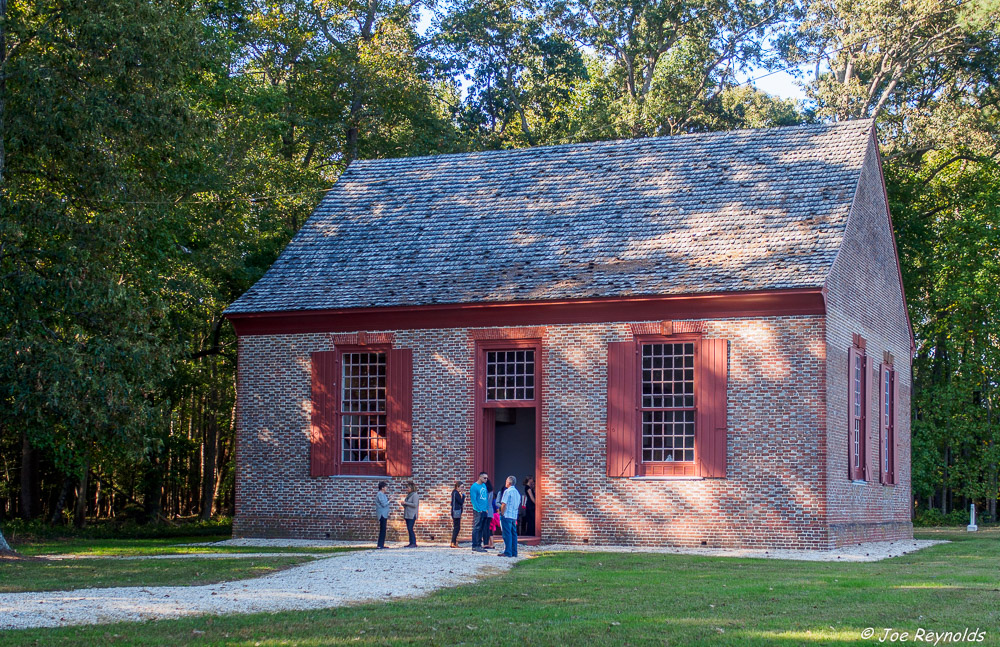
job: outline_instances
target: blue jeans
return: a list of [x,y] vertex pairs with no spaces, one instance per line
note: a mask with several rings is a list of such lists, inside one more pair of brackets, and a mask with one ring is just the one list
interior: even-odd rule
[[414,530],[416,519],[405,519],[409,541],[408,546],[416,546],[416,538]]
[[510,557],[517,557],[517,544],[518,540],[517,529],[517,520],[501,516],[501,528],[505,546],[503,555]]
[[477,548],[481,547],[483,543],[489,536],[489,515],[485,512],[476,511],[473,525],[472,538],[472,544],[473,548]]

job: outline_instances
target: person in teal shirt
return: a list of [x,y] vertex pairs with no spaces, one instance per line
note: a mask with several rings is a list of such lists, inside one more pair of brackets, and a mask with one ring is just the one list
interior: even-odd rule
[[483,471],[475,482],[470,488],[470,497],[474,513],[474,519],[472,535],[472,551],[485,552],[482,543],[488,537],[491,514],[489,507],[487,490],[485,484],[489,476]]

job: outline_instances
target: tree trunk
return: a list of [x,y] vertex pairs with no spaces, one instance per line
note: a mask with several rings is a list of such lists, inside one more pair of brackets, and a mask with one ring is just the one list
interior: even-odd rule
[[79,481],[75,506],[73,523],[75,528],[81,528],[85,525],[88,500],[88,488],[90,465],[90,456],[89,452],[84,461],[83,469]]
[[57,499],[56,503],[53,507],[52,514],[50,518],[50,523],[53,524],[61,523],[62,519],[62,513],[66,505],[67,500],[75,482],[73,478],[66,478],[64,482],[63,486]]
[[217,476],[216,463],[218,451],[218,419],[217,415],[218,401],[218,390],[215,384],[216,378],[215,362],[213,362],[211,372],[212,385],[208,399],[208,404],[205,419],[203,455],[203,465],[200,513],[200,521],[210,521],[213,515]]
[[38,516],[41,512],[38,476],[38,454],[31,445],[26,433],[22,439],[20,486],[21,515],[24,519],[30,520]]

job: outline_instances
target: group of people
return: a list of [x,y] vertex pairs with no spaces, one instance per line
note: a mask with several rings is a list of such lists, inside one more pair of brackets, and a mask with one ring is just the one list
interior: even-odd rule
[[[469,491],[473,514],[472,551],[483,552],[492,547],[492,537],[497,527],[501,530],[504,546],[501,556],[516,558],[518,535],[535,535],[535,513],[536,507],[535,484],[533,477],[526,477],[523,482],[524,494],[518,491],[516,477],[508,476],[499,492],[495,492],[487,473],[482,471]],[[403,509],[409,541],[406,547],[416,547],[415,527],[419,510],[419,495],[413,482],[409,480],[406,484],[407,492],[399,502]],[[386,481],[379,481],[375,501],[375,515],[378,520],[378,537],[377,548],[385,549],[385,537],[390,508]],[[450,509],[453,524],[451,543],[451,548],[457,548],[466,499],[461,490],[462,482],[457,480],[453,486]]]

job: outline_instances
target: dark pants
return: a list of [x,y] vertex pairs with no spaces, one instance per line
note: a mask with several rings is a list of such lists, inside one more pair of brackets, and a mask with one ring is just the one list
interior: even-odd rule
[[521,515],[518,520],[520,525],[519,534],[526,536],[531,536],[535,535],[535,508],[525,508],[521,510]]
[[405,519],[409,541],[409,546],[416,546],[416,538],[414,530],[416,519]]
[[486,542],[488,542],[489,532],[489,521],[490,517],[487,512],[480,512],[476,511],[475,516],[472,537],[473,548],[481,547]]
[[517,548],[518,539],[517,526],[517,520],[505,517],[501,517],[501,525],[503,538],[505,545],[503,555],[510,557],[518,557]]
[[384,548],[385,540],[386,536],[387,522],[387,518],[383,517],[379,517],[379,530],[377,546],[380,548]]
[[453,527],[451,543],[456,545],[461,526],[461,517],[453,518]]

